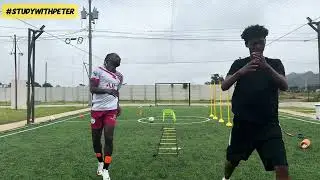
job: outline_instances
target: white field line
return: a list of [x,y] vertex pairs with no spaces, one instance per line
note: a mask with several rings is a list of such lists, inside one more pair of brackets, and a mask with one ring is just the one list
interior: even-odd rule
[[320,122],[318,122],[314,121],[314,122],[309,120],[305,120],[300,118],[287,116],[283,115],[279,115],[279,117],[282,117],[295,120],[297,121],[304,122],[312,124],[320,124]]
[[[0,136],[0,138],[2,138],[18,134],[25,132],[31,131],[37,129],[44,127],[50,126],[56,124],[68,121],[69,120],[79,118],[78,116],[74,116],[76,117],[71,117],[66,119],[54,122],[43,125],[38,126],[33,128],[23,130],[11,133]],[[302,122],[313,124],[319,124],[320,126],[320,122],[315,122],[307,120],[304,120],[299,118],[282,115],[278,115],[281,117],[287,118]],[[69,121],[72,122],[87,122],[85,121]],[[119,120],[122,121],[130,121],[128,120]]]

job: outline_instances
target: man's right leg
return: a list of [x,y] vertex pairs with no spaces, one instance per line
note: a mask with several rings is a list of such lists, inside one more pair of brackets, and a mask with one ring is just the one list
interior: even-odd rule
[[91,124],[92,142],[94,151],[98,160],[98,164],[97,175],[102,175],[103,166],[104,166],[102,150],[101,138],[103,129],[101,116],[101,112],[91,112]]
[[227,148],[226,161],[224,171],[224,176],[223,180],[228,180],[231,176],[235,169],[239,164],[240,160],[247,160],[253,151],[254,150],[253,141],[253,137],[251,131],[252,131],[250,126],[245,123],[234,123],[234,125],[232,128],[229,139],[229,144]]
[[236,167],[238,166],[239,162],[234,162],[226,161],[225,164],[224,175],[224,179],[222,180],[228,180],[231,176]]
[[93,148],[97,158],[99,162],[103,162],[102,149],[101,139],[102,131],[104,129],[92,129],[92,136]]

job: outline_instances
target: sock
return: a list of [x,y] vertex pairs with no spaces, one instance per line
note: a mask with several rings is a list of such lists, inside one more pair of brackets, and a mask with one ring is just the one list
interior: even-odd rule
[[105,156],[104,165],[104,169],[107,169],[107,171],[112,160],[112,157],[110,156]]
[[102,154],[100,153],[96,153],[96,156],[99,162],[103,162]]
[[224,177],[223,176],[223,180],[230,180],[228,179],[227,179]]

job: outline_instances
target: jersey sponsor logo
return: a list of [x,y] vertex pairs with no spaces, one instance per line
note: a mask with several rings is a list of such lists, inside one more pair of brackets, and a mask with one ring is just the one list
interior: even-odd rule
[[96,76],[98,76],[98,72],[94,71],[93,70],[93,75]]
[[92,118],[91,120],[91,124],[94,124],[95,123],[95,119]]
[[117,85],[114,83],[107,83],[106,86],[106,88],[110,88],[114,89]]

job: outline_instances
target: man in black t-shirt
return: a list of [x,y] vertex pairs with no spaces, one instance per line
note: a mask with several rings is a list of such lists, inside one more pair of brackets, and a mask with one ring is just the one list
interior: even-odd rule
[[281,60],[268,58],[263,56],[268,31],[265,27],[258,25],[246,27],[241,36],[250,52],[250,56],[243,59],[239,59],[234,61],[221,87],[223,91],[227,90],[235,83],[236,83],[232,99],[232,111],[234,115],[233,121],[234,125],[231,132],[227,149],[225,172],[223,180],[228,180],[234,170],[238,165],[241,160],[247,160],[253,151],[257,150],[266,171],[275,171],[277,180],[288,180],[288,165],[286,156],[286,152],[278,119],[278,100],[279,90],[285,91],[289,88],[286,80],[284,67]]

